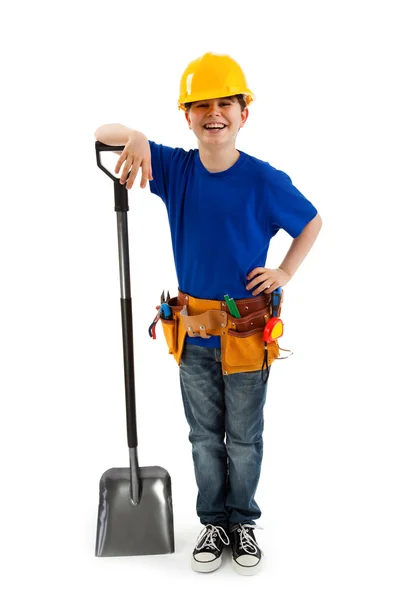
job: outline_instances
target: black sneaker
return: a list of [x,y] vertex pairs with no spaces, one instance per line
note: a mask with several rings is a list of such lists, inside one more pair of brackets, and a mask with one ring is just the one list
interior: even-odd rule
[[229,539],[225,530],[222,526],[210,524],[207,524],[201,532],[197,540],[195,548],[192,555],[191,565],[194,570],[200,572],[210,572],[215,570],[222,564],[222,553],[224,545],[229,545]]
[[254,531],[255,525],[245,524],[239,524],[236,529],[229,533],[232,549],[232,563],[236,572],[242,575],[252,575],[258,572],[261,566],[262,552],[255,539]]

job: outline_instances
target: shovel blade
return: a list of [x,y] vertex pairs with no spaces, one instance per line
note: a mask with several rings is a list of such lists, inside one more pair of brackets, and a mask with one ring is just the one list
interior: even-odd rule
[[161,554],[174,553],[174,538],[171,484],[171,479],[167,471],[161,467],[139,467],[139,476],[141,489],[139,502],[136,506],[131,502],[130,485],[130,468],[113,468],[106,471],[100,479],[100,490],[95,554],[100,557],[105,556],[127,556]]

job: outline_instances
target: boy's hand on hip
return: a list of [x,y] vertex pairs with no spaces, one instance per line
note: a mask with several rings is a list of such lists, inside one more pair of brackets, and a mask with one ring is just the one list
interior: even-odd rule
[[271,269],[260,267],[256,267],[247,275],[247,279],[249,282],[246,287],[247,290],[252,290],[252,295],[257,295],[262,292],[269,294],[279,287],[286,285],[291,278],[291,276],[280,268],[275,269]]

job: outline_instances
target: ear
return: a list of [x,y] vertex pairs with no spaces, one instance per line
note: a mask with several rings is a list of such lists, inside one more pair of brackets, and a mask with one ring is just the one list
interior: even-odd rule
[[247,107],[242,111],[241,116],[241,121],[240,128],[242,128],[246,122],[249,115],[249,111]]
[[188,112],[186,110],[185,115],[185,117],[188,123],[190,129],[192,129],[191,124],[191,122],[190,117]]

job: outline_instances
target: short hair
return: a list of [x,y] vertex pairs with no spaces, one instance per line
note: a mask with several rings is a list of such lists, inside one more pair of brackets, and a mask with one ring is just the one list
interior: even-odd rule
[[[243,94],[236,94],[238,95],[234,95],[226,97],[227,99],[231,99],[231,100],[235,98],[237,99],[239,104],[240,104],[241,110],[243,112],[247,105],[246,100]],[[184,104],[185,107],[185,111],[188,112],[193,103],[194,102],[189,102]]]

